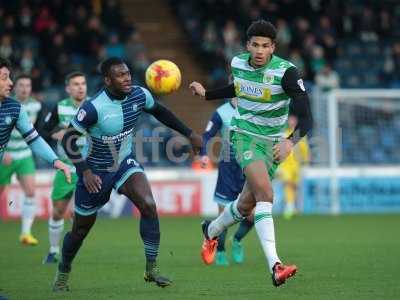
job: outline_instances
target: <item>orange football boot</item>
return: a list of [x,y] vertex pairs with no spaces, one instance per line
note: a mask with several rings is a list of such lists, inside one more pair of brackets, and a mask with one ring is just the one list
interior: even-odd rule
[[273,268],[272,281],[273,285],[277,287],[285,283],[286,280],[291,277],[295,275],[297,271],[297,266],[295,265],[289,265],[287,266],[277,262]]
[[216,238],[212,239],[211,240],[208,236],[208,227],[211,222],[209,221],[203,221],[201,225],[202,225],[202,229],[204,237],[204,239],[201,250],[201,255],[203,262],[207,265],[209,265],[213,263],[215,259],[215,254],[216,256],[218,242]]

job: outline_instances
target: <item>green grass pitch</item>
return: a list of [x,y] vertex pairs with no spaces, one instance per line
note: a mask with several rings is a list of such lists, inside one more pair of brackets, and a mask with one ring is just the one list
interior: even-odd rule
[[[296,263],[299,268],[298,274],[286,284],[279,288],[273,287],[263,254],[254,229],[244,241],[247,257],[243,265],[232,265],[228,267],[204,266],[200,260],[199,253],[202,238],[199,218],[161,218],[162,237],[159,264],[162,272],[174,280],[173,286],[163,289],[143,281],[144,257],[136,219],[99,219],[83,246],[74,263],[70,281],[71,293],[55,294],[50,291],[55,271],[55,266],[42,265],[41,261],[45,255],[48,247],[46,221],[37,221],[34,226],[34,232],[41,242],[37,247],[24,247],[18,244],[19,222],[0,222],[0,298],[13,299],[227,299],[394,299],[400,299],[400,215],[378,215],[373,216],[320,216],[298,217],[291,221],[275,218],[279,254],[285,262]],[[230,249],[228,241],[228,254]]]

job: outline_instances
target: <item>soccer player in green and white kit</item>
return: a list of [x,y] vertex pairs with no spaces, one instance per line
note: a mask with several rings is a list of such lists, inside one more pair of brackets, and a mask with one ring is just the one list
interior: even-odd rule
[[[194,93],[209,100],[214,99],[238,97],[238,103],[237,110],[231,124],[232,129],[231,140],[237,159],[243,170],[246,177],[246,181],[240,197],[231,204],[226,206],[223,212],[212,222],[206,221],[202,223],[203,233],[205,237],[202,248],[202,259],[207,264],[211,264],[214,260],[218,242],[217,238],[225,229],[246,217],[254,210],[254,219],[256,231],[268,262],[269,270],[272,274],[272,281],[275,286],[279,286],[296,273],[297,269],[295,265],[283,265],[276,251],[274,226],[272,215],[273,192],[271,182],[278,164],[289,154],[294,144],[307,134],[312,126],[312,119],[308,97],[301,79],[295,66],[291,63],[273,54],[275,49],[276,29],[272,24],[263,20],[259,20],[251,24],[247,31],[247,52],[233,58],[231,66],[234,83],[228,86],[212,91],[206,91],[200,83],[194,82],[189,86]],[[299,121],[293,134],[287,138],[282,137],[284,130],[287,125],[290,101],[293,101],[294,112],[298,117]]]
[[[74,192],[77,180],[77,176],[75,172],[75,168],[66,155],[60,144],[58,144],[58,151],[61,158],[66,164],[70,165],[73,172],[71,177],[72,183],[67,183],[64,175],[61,171],[57,171],[56,175],[53,182],[53,188],[51,196],[53,207],[52,215],[49,219],[48,224],[50,247],[49,252],[42,263],[57,263],[60,250],[60,240],[62,236],[64,228],[64,215]],[[84,74],[80,72],[72,72],[66,76],[66,91],[69,97],[58,102],[54,110],[47,115],[43,129],[50,132],[52,138],[61,142],[65,132],[80,106],[87,97],[87,87],[86,78]],[[82,147],[85,142],[85,138],[81,137],[79,141]]]
[[[4,154],[3,159],[0,163],[1,170],[0,175],[0,195],[11,182],[12,175],[15,173],[22,189],[24,193],[24,198],[22,204],[21,214],[22,224],[21,229],[20,242],[25,245],[37,245],[38,241],[31,233],[31,229],[34,221],[36,208],[35,193],[35,164],[31,150],[17,129],[13,129],[10,139]],[[38,115],[41,110],[41,103],[31,97],[32,89],[32,81],[30,77],[26,75],[19,75],[15,81],[15,99],[19,101],[26,112],[31,122],[35,124],[38,119]]]

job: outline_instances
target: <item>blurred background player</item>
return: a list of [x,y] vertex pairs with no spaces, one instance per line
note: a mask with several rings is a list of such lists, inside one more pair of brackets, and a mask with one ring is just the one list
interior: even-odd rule
[[[12,175],[15,173],[22,189],[24,193],[24,197],[22,203],[22,222],[21,227],[20,242],[25,245],[38,245],[38,240],[31,234],[31,229],[34,221],[36,209],[35,190],[35,164],[31,149],[17,129],[13,129],[12,133],[1,163],[0,182],[0,195],[11,182]],[[20,102],[34,126],[36,128],[39,113],[41,112],[41,103],[36,100],[32,97],[32,81],[29,75],[19,75],[15,81],[15,99]]]
[[[297,194],[301,171],[301,166],[310,162],[310,153],[309,148],[308,141],[307,137],[303,137],[292,150],[288,156],[280,165],[277,171],[277,173],[283,185],[285,206],[284,211],[284,217],[287,219],[291,219],[296,212],[296,208]],[[286,129],[285,136],[290,136],[296,128],[297,124],[297,117],[291,113],[288,118],[288,128]]]
[[[56,175],[53,182],[53,189],[51,194],[51,198],[53,205],[53,210],[48,222],[48,228],[50,247],[49,252],[43,262],[46,263],[57,263],[60,250],[60,241],[64,228],[64,217],[70,201],[73,195],[78,177],[77,177],[75,168],[63,150],[60,143],[71,121],[82,103],[87,97],[87,84],[85,74],[78,72],[72,72],[66,76],[65,83],[65,89],[69,97],[59,101],[53,110],[46,116],[43,131],[46,131],[54,139],[58,142],[58,152],[62,161],[71,167],[72,172],[71,183],[67,182],[65,176],[61,171],[57,171]],[[83,146],[86,141],[82,136],[77,142],[79,146]]]
[[[208,148],[214,143],[210,143],[219,131],[222,139],[218,168],[218,176],[214,196],[214,200],[218,206],[219,213],[221,213],[226,205],[236,200],[243,188],[245,180],[242,170],[235,158],[233,150],[230,145],[230,126],[232,118],[235,114],[236,100],[234,97],[216,109],[208,123],[205,131],[203,134],[203,146],[201,150],[201,158],[202,164],[206,165],[211,161],[207,153],[213,149]],[[236,263],[242,263],[244,259],[244,250],[241,241],[244,236],[250,231],[253,226],[253,215],[242,220],[232,240],[232,260]],[[225,266],[230,265],[225,250],[225,241],[227,233],[227,228],[218,237],[218,243],[215,264],[219,266]]]

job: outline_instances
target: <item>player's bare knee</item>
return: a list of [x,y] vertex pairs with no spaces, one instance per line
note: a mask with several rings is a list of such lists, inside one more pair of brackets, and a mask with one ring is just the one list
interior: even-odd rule
[[254,205],[252,203],[248,202],[243,202],[239,201],[237,205],[237,207],[241,215],[245,217],[250,215],[254,207]]
[[147,198],[146,196],[142,202],[141,208],[139,208],[140,211],[142,216],[148,218],[155,218],[157,215],[156,203],[152,197],[148,196]]
[[65,212],[67,208],[67,207],[63,205],[63,202],[60,202],[58,201],[54,203],[53,207],[53,211],[52,215],[53,219],[57,221],[63,219]]
[[154,201],[150,202],[146,202],[145,208],[144,210],[145,214],[143,214],[147,217],[151,218],[155,218],[157,215],[156,205]]
[[59,209],[54,208],[53,211],[53,212],[52,216],[53,220],[58,221],[62,219],[63,219],[63,212]]
[[255,197],[257,202],[273,202],[273,190],[270,188],[260,188],[262,189],[258,189],[254,194]]
[[32,198],[35,197],[35,192],[33,191],[27,191],[26,193],[26,197]]

